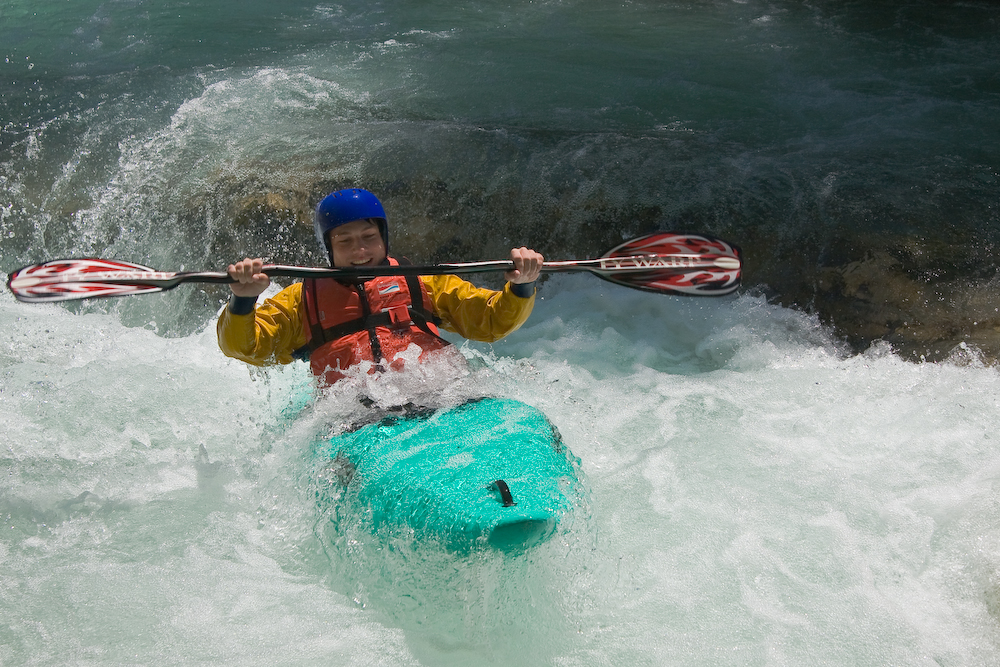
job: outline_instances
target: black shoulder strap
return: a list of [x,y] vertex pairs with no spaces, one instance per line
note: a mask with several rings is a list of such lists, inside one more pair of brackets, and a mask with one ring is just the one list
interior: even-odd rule
[[[383,358],[380,342],[376,330],[377,325],[373,320],[371,310],[370,303],[365,290],[364,283],[358,283],[353,286],[359,296],[360,302],[362,309],[362,320],[358,321],[361,329],[367,329],[373,358],[376,363],[381,362]],[[347,334],[342,334],[336,337],[341,337]]]
[[[410,297],[410,314],[415,325],[423,331],[440,339],[444,340],[429,327],[428,322],[438,327],[443,320],[424,306],[423,289],[418,276],[407,275],[405,279]],[[411,265],[410,261],[405,258],[398,258],[399,265]]]

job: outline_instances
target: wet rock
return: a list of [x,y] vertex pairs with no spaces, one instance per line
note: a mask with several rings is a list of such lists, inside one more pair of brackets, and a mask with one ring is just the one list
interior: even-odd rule
[[780,273],[769,275],[766,269],[751,273],[746,282],[752,286],[757,280],[766,283],[770,293],[778,303],[816,313],[857,351],[863,351],[878,341],[887,341],[902,357],[917,361],[938,361],[953,357],[957,351],[977,350],[985,361],[1000,360],[1000,281],[989,275],[993,269],[987,259],[937,244],[918,244],[906,239],[876,238],[856,245],[867,247],[859,258],[842,262],[801,261],[796,280]]

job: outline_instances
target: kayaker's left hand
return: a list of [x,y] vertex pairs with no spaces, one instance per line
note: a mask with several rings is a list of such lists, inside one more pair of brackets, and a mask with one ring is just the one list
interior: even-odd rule
[[505,277],[508,282],[515,284],[531,283],[537,280],[540,275],[542,266],[544,262],[544,257],[539,253],[526,247],[516,248],[511,250],[510,258],[513,262],[515,266],[514,270],[505,273]]

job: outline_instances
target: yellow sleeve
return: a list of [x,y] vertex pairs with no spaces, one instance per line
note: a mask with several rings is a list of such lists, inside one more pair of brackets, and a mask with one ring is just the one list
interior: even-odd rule
[[254,312],[244,315],[233,314],[228,306],[222,311],[217,324],[217,335],[220,348],[225,355],[258,366],[290,363],[295,360],[291,354],[307,343],[299,310],[302,302],[302,283],[294,283],[256,307]]
[[518,297],[511,292],[509,283],[500,291],[479,288],[453,275],[425,276],[420,277],[428,289],[435,313],[442,319],[442,327],[469,339],[486,342],[494,342],[513,332],[525,322],[532,311],[535,299],[534,294],[527,298]]

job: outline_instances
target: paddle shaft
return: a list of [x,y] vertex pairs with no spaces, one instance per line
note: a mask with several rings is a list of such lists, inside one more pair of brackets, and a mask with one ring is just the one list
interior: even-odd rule
[[[271,277],[314,278],[334,278],[361,282],[380,276],[406,276],[464,274],[514,270],[514,263],[508,260],[427,265],[385,265],[361,268],[327,268],[278,265],[264,265],[261,271]],[[639,256],[557,261],[544,263],[540,271],[549,273],[564,272],[589,272],[601,275],[656,270],[686,270],[732,268],[725,257],[709,260],[696,255],[646,255]],[[66,273],[49,277],[32,277],[14,278],[10,284],[11,289],[23,289],[38,285],[74,283],[141,284],[168,290],[186,282],[228,284],[236,282],[226,272],[197,272],[177,273],[150,271],[108,271],[110,272]]]

